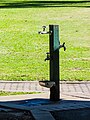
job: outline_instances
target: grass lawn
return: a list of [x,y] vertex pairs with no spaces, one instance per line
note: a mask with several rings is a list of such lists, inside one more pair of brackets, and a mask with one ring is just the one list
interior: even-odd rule
[[15,95],[19,95],[32,94],[36,94],[40,92],[5,92],[7,91],[3,92],[5,91],[0,91],[0,96],[4,96]]
[[72,0],[74,1],[68,0],[58,0],[54,1],[54,0],[50,1],[50,0],[41,1],[37,0],[38,1],[24,0],[0,0],[0,80],[45,80],[49,79],[49,61],[45,62],[44,60],[46,57],[46,51],[47,53],[49,48],[48,43],[49,45],[49,40],[48,35],[40,35],[39,36],[38,31],[42,30],[42,26],[44,25],[48,26],[50,24],[58,24],[60,27],[60,41],[61,43],[65,42],[67,49],[65,53],[62,48],[60,51],[60,79],[63,80],[90,80],[90,2],[86,0]]

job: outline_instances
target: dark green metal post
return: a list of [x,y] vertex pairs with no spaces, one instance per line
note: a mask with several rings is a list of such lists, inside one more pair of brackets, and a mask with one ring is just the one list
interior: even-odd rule
[[51,81],[55,82],[55,86],[51,87],[50,90],[50,100],[53,101],[58,101],[60,98],[59,99],[60,95],[59,80],[59,49],[60,45],[59,40],[59,26],[57,25],[49,25],[49,30],[51,34],[49,34],[49,42],[50,46],[49,44],[50,48],[49,47],[50,51],[49,49],[50,53],[50,81]]
[[60,46],[59,35],[59,25],[49,25],[49,32],[46,32],[45,30],[46,26],[43,26],[43,31],[41,31],[43,32],[39,31],[39,34],[49,34],[49,52],[45,54],[47,54],[47,58],[46,56],[45,61],[48,60],[50,60],[50,81],[39,81],[39,83],[40,85],[45,87],[50,88],[50,100],[53,101],[59,101],[60,99],[60,93],[59,78],[59,50],[60,48],[64,48],[64,52],[66,50],[65,43],[65,42],[61,45]]

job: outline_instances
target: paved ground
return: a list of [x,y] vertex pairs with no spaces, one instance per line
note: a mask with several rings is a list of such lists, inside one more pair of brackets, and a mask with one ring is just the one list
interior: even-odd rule
[[39,98],[45,99],[49,98],[49,89],[44,87],[41,87],[38,82],[39,81],[34,81],[30,82],[26,81],[22,82],[14,81],[0,81],[0,90],[5,91],[26,91],[28,92],[33,91],[42,92],[39,94],[24,95],[10,96],[1,96],[0,99],[0,105],[5,105],[22,109],[30,110],[32,113],[35,119],[36,120],[46,120],[48,118],[50,120],[55,120],[53,116],[52,116],[50,112],[53,111],[69,110],[74,109],[78,109],[85,108],[86,111],[86,108],[90,109],[90,81],[85,82],[81,82],[75,81],[77,82],[71,82],[67,81],[67,82],[64,81],[60,82],[60,99],[62,99],[58,102],[49,104],[50,105],[33,106],[21,106],[21,104],[18,104],[16,105],[10,102],[11,103],[7,104],[7,101],[14,101],[21,100],[25,100],[25,102],[32,102],[27,100],[34,99],[34,98],[41,99]]
[[[80,82],[76,81],[77,82],[73,82],[67,81],[68,82],[64,81],[61,81],[60,84],[60,95],[63,99],[63,96],[66,100],[68,98],[74,99],[72,98],[76,99],[74,98],[79,99],[90,99],[90,81],[84,82],[85,81]],[[32,82],[26,81],[0,81],[0,90],[5,91],[11,91],[15,92],[17,91],[32,92],[43,92],[47,94],[48,91],[49,93],[49,88],[42,87],[40,86],[38,81],[30,81]],[[66,98],[65,98],[64,96],[66,96]]]

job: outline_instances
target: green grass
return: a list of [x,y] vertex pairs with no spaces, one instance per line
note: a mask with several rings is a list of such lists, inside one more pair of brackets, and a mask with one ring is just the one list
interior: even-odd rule
[[60,67],[61,69],[60,74],[61,80],[90,80],[90,14],[90,10],[89,5],[90,7],[90,2],[86,1],[87,2],[81,2],[85,0],[79,0],[75,3],[76,0],[72,0],[75,2],[73,3],[67,3],[71,0],[69,0],[65,3],[66,0],[62,0],[65,2],[59,3],[57,1],[56,5],[54,2],[47,3],[50,1],[48,0],[45,5],[45,3],[37,0],[38,1],[18,0],[2,0],[0,3],[1,8],[0,9],[0,80],[45,80],[49,79],[49,62],[45,62],[44,60],[46,57],[46,52],[48,52],[49,46],[48,47],[49,42],[48,35],[40,35],[39,36],[38,31],[42,30],[41,26],[45,25],[47,26],[50,24],[56,24],[60,25],[60,37],[61,43],[65,42],[66,44],[67,50],[65,53],[62,48],[60,51]]
[[12,92],[0,91],[0,96],[6,96],[15,95],[19,95],[32,94],[36,94],[40,92]]

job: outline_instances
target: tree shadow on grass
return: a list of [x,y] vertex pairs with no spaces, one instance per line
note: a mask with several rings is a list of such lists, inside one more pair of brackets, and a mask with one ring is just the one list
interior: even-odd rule
[[10,2],[12,3],[6,2],[2,2],[1,0],[0,4],[1,2],[0,8],[35,8],[50,7],[90,7],[90,1],[27,1],[13,2],[14,3]]

